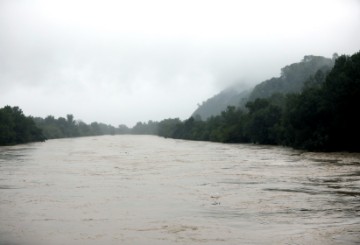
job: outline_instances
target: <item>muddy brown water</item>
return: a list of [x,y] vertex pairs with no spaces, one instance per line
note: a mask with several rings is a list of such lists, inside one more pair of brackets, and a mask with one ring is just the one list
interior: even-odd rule
[[360,155],[347,153],[309,153],[281,147],[240,144],[226,144],[166,139],[154,136],[128,136],[124,135],[52,140],[41,143],[36,143],[6,147],[0,147],[0,244],[18,245],[133,244],[350,244],[360,244]]

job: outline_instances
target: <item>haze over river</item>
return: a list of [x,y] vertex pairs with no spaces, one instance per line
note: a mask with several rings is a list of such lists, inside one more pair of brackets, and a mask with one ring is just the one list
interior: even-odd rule
[[166,139],[154,136],[128,136],[124,135],[51,140],[45,142],[5,147],[0,147],[0,244],[30,245],[121,244],[336,244],[360,244],[360,154],[340,153],[309,153],[282,147],[241,144],[226,144]]

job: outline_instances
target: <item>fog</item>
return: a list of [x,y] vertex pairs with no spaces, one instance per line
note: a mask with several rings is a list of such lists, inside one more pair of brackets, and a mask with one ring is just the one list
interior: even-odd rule
[[255,84],[274,76],[279,76],[281,67],[301,60],[304,55],[319,55],[331,57],[333,53],[351,54],[360,50],[360,2],[355,0],[249,1],[212,0],[152,1],[141,0],[127,1],[52,1],[0,0],[0,108],[6,105],[20,106],[25,114],[44,117],[48,115],[61,116],[71,113],[88,123],[98,121],[114,125],[125,124],[132,127],[137,121],[160,120],[171,117],[188,118],[200,103],[227,87],[235,83]]

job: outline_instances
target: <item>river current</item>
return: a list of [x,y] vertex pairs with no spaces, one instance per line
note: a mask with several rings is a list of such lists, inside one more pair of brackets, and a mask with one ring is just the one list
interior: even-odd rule
[[166,139],[154,136],[136,136],[124,135],[62,139],[0,148],[0,245],[14,245],[139,244],[350,244],[360,244],[360,154],[342,153],[318,153],[304,152],[282,147],[245,144],[227,144]]

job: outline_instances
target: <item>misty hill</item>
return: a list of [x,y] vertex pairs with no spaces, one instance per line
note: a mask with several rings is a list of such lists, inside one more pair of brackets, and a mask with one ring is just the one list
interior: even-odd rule
[[[170,137],[178,139],[239,143],[271,144],[288,146],[300,149],[315,151],[349,151],[360,152],[359,140],[360,136],[360,119],[357,114],[356,107],[359,103],[360,93],[360,51],[351,56],[342,55],[336,59],[333,68],[329,71],[320,70],[307,79],[307,75],[316,69],[307,64],[293,65],[285,68],[286,72],[282,75],[283,81],[287,79],[286,74],[302,76],[297,82],[303,83],[302,91],[286,94],[276,93],[267,98],[258,98],[245,104],[245,108],[230,106],[218,116],[212,117],[205,121],[197,120],[192,117],[182,122],[178,120],[169,119],[159,122],[158,129],[158,135],[165,137]],[[305,85],[301,80],[306,79]],[[303,69],[303,73],[296,73]],[[267,84],[277,80],[270,80]],[[293,72],[287,72],[293,68]],[[306,60],[302,62],[312,62]]]
[[205,101],[193,112],[192,116],[200,116],[202,120],[205,120],[212,116],[220,115],[221,112],[225,110],[229,106],[238,106],[241,102],[241,100],[248,98],[251,91],[245,89],[245,86],[241,85],[235,85],[224,90]]
[[[319,71],[323,73],[330,71],[334,64],[334,59],[325,58],[326,57],[309,55],[304,57],[302,61],[298,63],[294,63],[285,67],[281,69],[281,76],[277,78],[272,78],[261,83],[256,85],[249,97],[249,101],[252,101],[258,98],[268,98],[275,93],[295,93],[299,92],[303,89],[305,82],[306,82]],[[337,56],[334,54],[334,58]]]
[[334,55],[333,59],[327,58],[320,56],[306,55],[300,62],[289,65],[281,69],[281,76],[272,78],[264,81],[257,85],[251,90],[241,90],[241,87],[235,86],[225,89],[218,94],[210,98],[204,102],[196,109],[192,115],[193,116],[199,115],[204,120],[205,120],[212,116],[217,116],[229,106],[244,107],[248,101],[253,101],[258,98],[268,98],[275,93],[297,93],[301,91],[306,83],[310,81],[313,77],[317,76],[317,80],[322,80],[318,77],[325,77],[325,75],[334,65],[334,61],[337,55]]

